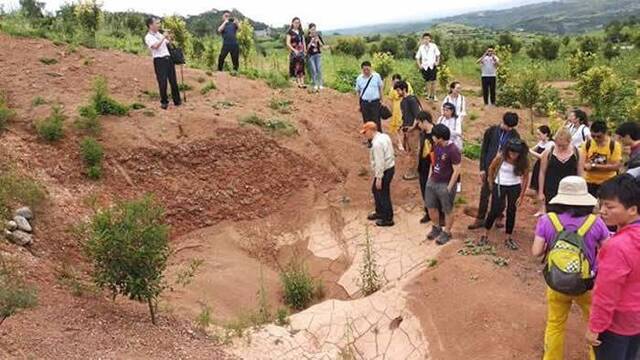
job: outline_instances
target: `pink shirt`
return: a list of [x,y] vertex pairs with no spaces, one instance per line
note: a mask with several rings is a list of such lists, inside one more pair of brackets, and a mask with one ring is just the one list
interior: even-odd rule
[[589,325],[590,330],[595,333],[601,333],[605,331],[610,331],[619,335],[628,336],[640,335],[640,224],[636,223],[623,228],[605,244],[598,257],[599,271],[597,275],[593,294]]

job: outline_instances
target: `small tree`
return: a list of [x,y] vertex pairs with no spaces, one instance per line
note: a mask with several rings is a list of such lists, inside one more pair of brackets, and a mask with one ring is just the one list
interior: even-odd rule
[[452,74],[450,68],[445,64],[441,64],[438,68],[438,83],[442,92],[447,93],[448,91],[450,82],[452,78]]
[[568,60],[570,76],[574,78],[578,77],[587,71],[596,64],[596,55],[592,53],[588,52],[584,52],[578,49]]
[[544,36],[535,42],[528,48],[527,53],[528,56],[533,59],[537,59],[554,60],[558,57],[560,45],[560,41],[550,37]]
[[190,50],[189,46],[191,45],[191,35],[188,30],[185,20],[182,17],[175,15],[164,18],[163,25],[166,30],[169,30],[173,38],[174,43],[188,53]]
[[456,58],[462,58],[468,55],[469,53],[469,45],[468,41],[465,40],[461,40],[456,42],[453,44],[453,51]]
[[45,4],[44,2],[40,2],[33,0],[19,0],[20,7],[20,11],[26,18],[31,19],[39,19],[43,18],[43,11]]
[[634,83],[619,76],[609,66],[597,66],[590,69],[581,75],[576,86],[581,99],[591,105],[594,110],[594,116],[609,121],[617,123],[627,120],[635,107],[638,87]]
[[534,107],[539,101],[541,94],[541,88],[536,71],[531,70],[524,73],[520,81],[520,85],[518,91],[518,100],[521,105],[529,109],[530,117],[530,127],[531,135],[533,135],[535,130],[534,127]]
[[240,22],[237,36],[238,42],[240,48],[240,52],[246,67],[251,53],[255,48],[254,33],[254,29],[250,22],[246,18]]
[[378,72],[383,79],[387,78],[394,70],[394,60],[392,54],[388,53],[378,52],[373,55],[373,67],[376,72]]
[[87,37],[87,41],[86,45],[95,46],[95,37],[101,21],[102,15],[101,4],[96,0],[81,0],[75,7],[74,11],[79,25],[84,30]]
[[512,75],[511,70],[512,54],[510,48],[507,46],[497,46],[495,50],[497,55],[500,60],[500,65],[497,70],[497,86],[499,89],[509,83]]
[[157,299],[165,288],[164,273],[169,253],[168,236],[169,232],[168,227],[164,222],[164,209],[148,196],[138,200],[118,203],[115,207],[99,211],[93,217],[88,227],[88,240],[86,244],[86,251],[94,266],[93,275],[94,281],[99,287],[108,289],[112,292],[114,299],[118,295],[126,296],[132,300],[148,303],[152,323],[156,324]]
[[388,53],[395,57],[400,57],[400,50],[401,46],[399,41],[398,41],[397,37],[390,36],[386,36],[381,40],[379,47],[379,51],[382,53]]
[[354,56],[354,57],[359,58],[365,54],[366,50],[366,45],[363,38],[359,37],[352,37],[348,38],[339,38],[334,48],[337,53]]
[[614,44],[610,42],[608,42],[604,45],[603,50],[603,56],[608,60],[610,60],[616,57],[620,56],[620,51],[618,47]]
[[589,52],[594,54],[597,53],[600,46],[600,42],[597,38],[590,36],[585,36],[579,43],[579,49],[584,52]]
[[25,284],[23,278],[19,276],[17,268],[4,259],[0,254],[0,325],[9,317],[15,314],[21,310],[30,308],[36,306],[37,300],[35,289]]
[[509,32],[504,32],[499,35],[498,40],[498,44],[502,46],[509,46],[512,54],[517,54],[520,50],[522,47],[522,42],[517,39]]

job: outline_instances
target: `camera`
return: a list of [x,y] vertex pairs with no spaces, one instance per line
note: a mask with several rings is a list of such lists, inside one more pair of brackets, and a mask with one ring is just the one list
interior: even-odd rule
[[232,17],[229,17],[228,20],[229,22],[233,22],[236,20]]

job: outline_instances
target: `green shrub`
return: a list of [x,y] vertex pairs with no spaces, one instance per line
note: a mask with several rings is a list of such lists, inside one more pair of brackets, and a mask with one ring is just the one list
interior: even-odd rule
[[274,110],[275,110],[282,114],[290,114],[291,112],[291,106],[293,103],[293,101],[286,99],[280,99],[272,98],[269,103],[269,107]]
[[136,103],[138,102],[131,104],[131,109],[135,110],[139,110],[147,108],[145,107],[147,106],[141,103]]
[[0,132],[2,132],[6,127],[9,121],[10,121],[14,118],[15,114],[15,112],[9,108],[5,97],[3,93],[0,93]]
[[363,38],[359,37],[342,37],[337,40],[336,46],[335,44],[334,49],[337,54],[351,55],[356,58],[360,58],[365,54],[366,50],[366,45]]
[[613,69],[607,66],[597,66],[590,69],[581,75],[576,85],[577,90],[582,100],[590,104],[594,108],[593,116],[597,118],[615,123],[620,123],[626,121],[633,112],[637,104],[637,86],[634,82],[624,78],[615,73]]
[[211,80],[209,80],[209,81],[200,91],[202,95],[206,95],[207,94],[211,91],[217,89],[216,84]]
[[193,86],[187,83],[180,83],[179,86],[179,90],[182,92],[189,91],[193,90]]
[[46,197],[46,193],[40,184],[30,178],[23,176],[11,169],[3,168],[0,171],[0,218],[6,218],[10,213],[11,207],[20,206],[28,206],[35,211],[44,201]]
[[476,160],[480,159],[481,151],[481,145],[479,142],[475,141],[474,142],[468,141],[464,141],[463,150],[463,155],[467,158],[471,160]]
[[169,228],[164,222],[164,209],[149,196],[137,200],[117,203],[114,207],[98,211],[93,217],[88,225],[88,240],[86,244],[86,252],[93,265],[93,279],[98,287],[110,290],[114,296],[123,295],[133,300],[148,303],[152,324],[156,323],[155,317],[158,297],[166,287],[164,280],[164,274],[169,253]]
[[334,82],[332,87],[336,90],[340,92],[345,93],[354,92],[356,79],[360,73],[356,69],[350,68],[337,69],[335,82]]
[[87,175],[90,179],[97,180],[101,177],[102,173],[102,164],[104,153],[102,145],[93,138],[89,137],[83,139],[80,145],[81,155],[84,163],[87,169]]
[[385,53],[379,52],[374,54],[373,55],[373,67],[376,72],[378,72],[383,79],[387,78],[394,70],[394,61],[392,53]]
[[148,97],[149,100],[159,100],[160,98],[159,92],[154,90],[144,90],[143,92],[142,90],[142,94]]
[[597,58],[595,54],[588,52],[584,52],[578,49],[574,54],[569,57],[568,61],[569,69],[569,73],[572,78],[576,78],[583,74],[595,65]]
[[41,96],[36,96],[32,101],[32,105],[33,107],[37,107],[43,105],[47,103],[45,99]]
[[298,310],[302,310],[308,307],[313,300],[315,295],[317,286],[305,267],[302,264],[292,263],[280,274],[280,278],[282,286],[284,303],[294,309]]
[[558,89],[551,86],[546,86],[541,89],[539,98],[534,107],[535,112],[542,115],[547,115],[552,108],[556,111],[563,113],[567,110],[567,104],[562,98]]
[[66,118],[59,106],[54,106],[51,115],[45,119],[40,121],[36,123],[36,130],[39,136],[44,140],[50,142],[54,142],[60,140],[64,135],[64,121]]
[[58,60],[53,58],[50,58],[44,57],[39,59],[40,62],[46,65],[50,65],[57,64],[58,62]]
[[98,114],[95,108],[90,106],[81,106],[78,110],[80,116],[75,120],[75,127],[91,135],[97,135],[101,132],[102,128],[101,122],[99,118]]
[[255,48],[254,37],[254,29],[251,23],[248,19],[243,19],[240,23],[237,34],[238,45],[240,49],[240,54],[246,66],[249,57],[251,53]]
[[9,317],[24,309],[28,309],[37,305],[37,297],[35,288],[27,285],[22,277],[19,273],[17,266],[11,264],[0,254],[0,325]]
[[287,88],[291,86],[291,85],[286,75],[277,71],[272,70],[267,73],[265,77],[265,80],[268,86],[274,89],[278,89]]
[[278,135],[292,136],[298,133],[296,127],[287,120],[278,119],[274,119],[266,120],[262,118],[255,114],[251,114],[240,119],[240,125],[251,125],[259,127],[265,130]]
[[93,85],[93,92],[89,106],[93,107],[99,115],[109,115],[122,116],[127,115],[129,111],[129,107],[120,103],[109,96],[107,80],[102,75],[95,78]]

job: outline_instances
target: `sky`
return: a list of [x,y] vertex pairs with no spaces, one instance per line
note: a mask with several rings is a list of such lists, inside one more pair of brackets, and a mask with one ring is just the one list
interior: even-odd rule
[[[187,16],[201,13],[213,9],[222,9],[235,8],[254,20],[264,22],[272,26],[280,26],[290,22],[294,16],[300,17],[304,23],[315,22],[320,29],[326,30],[392,22],[425,20],[479,10],[512,7],[528,3],[540,2],[545,0],[485,0],[481,2],[474,0],[439,1],[427,0],[396,0],[401,6],[393,7],[393,1],[386,0],[323,0],[319,1],[277,0],[240,0],[228,1],[208,0],[102,0],[105,9],[109,11],[134,10],[161,16],[176,14]],[[45,2],[47,11],[53,11],[69,0],[39,0]],[[18,0],[0,0],[0,5],[4,5],[5,11],[17,8]]]

